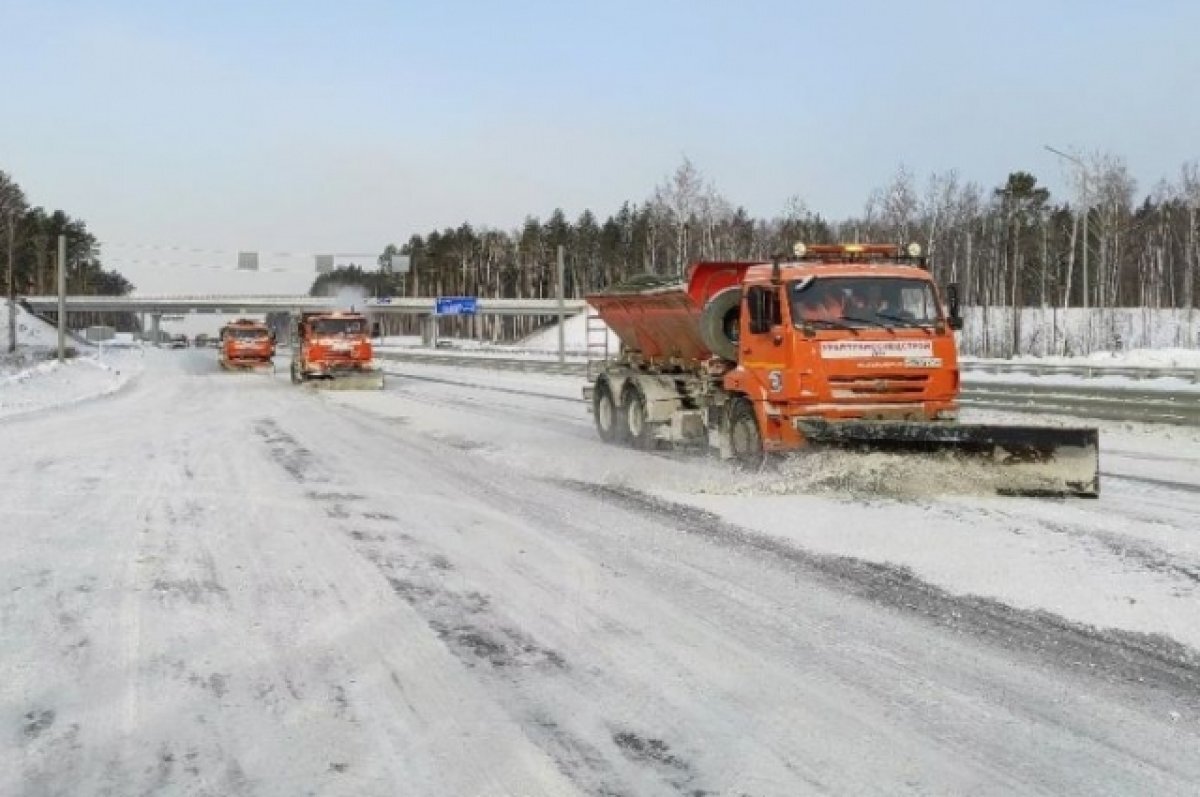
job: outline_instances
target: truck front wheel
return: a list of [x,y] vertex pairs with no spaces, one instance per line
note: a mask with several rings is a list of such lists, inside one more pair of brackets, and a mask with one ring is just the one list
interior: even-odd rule
[[753,405],[748,400],[739,399],[731,406],[729,420],[730,452],[741,467],[756,470],[762,467],[766,459],[761,432]]
[[593,412],[595,424],[599,437],[606,443],[622,443],[626,434],[624,419],[613,396],[611,388],[607,381],[597,381],[593,396]]

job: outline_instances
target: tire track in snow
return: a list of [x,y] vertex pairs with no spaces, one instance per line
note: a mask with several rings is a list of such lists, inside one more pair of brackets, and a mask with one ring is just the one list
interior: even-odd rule
[[802,569],[810,575],[887,608],[924,617],[939,626],[972,635],[1010,651],[1018,651],[1068,671],[1157,691],[1200,712],[1200,653],[1161,636],[1092,628],[1045,612],[1022,610],[988,598],[954,595],[916,577],[906,568],[808,552],[772,537],[730,524],[710,512],[663,500],[629,488],[563,480],[564,485],[581,492],[601,496],[662,520],[687,534],[699,534],[719,544],[758,553]]
[[[395,527],[396,517],[370,503],[368,497],[340,486],[334,478],[322,478],[323,489],[306,491],[305,497],[321,507],[364,558],[376,567],[398,598],[417,611],[437,637],[468,668],[505,695],[526,733],[557,763],[560,771],[585,793],[605,797],[639,794],[639,789],[621,776],[625,765],[648,770],[674,794],[699,795],[711,793],[695,785],[700,776],[678,754],[662,755],[668,743],[613,722],[607,751],[565,729],[553,716],[553,704],[538,705],[539,680],[571,678],[572,665],[562,655],[524,631],[504,622],[493,612],[491,596],[477,589],[451,587],[447,576],[455,570],[454,562],[442,554],[431,552],[408,533],[388,534],[369,531],[370,527]],[[262,421],[256,425],[274,460],[290,474],[307,473],[307,468],[295,468],[308,451],[299,440],[276,425],[264,430]],[[628,763],[614,767],[614,758]]]

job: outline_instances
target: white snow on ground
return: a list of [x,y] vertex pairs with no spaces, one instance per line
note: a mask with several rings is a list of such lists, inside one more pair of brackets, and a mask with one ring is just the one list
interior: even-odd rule
[[1100,365],[1115,365],[1139,367],[1153,367],[1200,368],[1200,350],[1168,347],[1159,349],[1136,349],[1125,351],[1099,351],[1081,358],[1042,358],[1051,361],[1073,362],[1081,360],[1088,363]]
[[[384,391],[328,392],[294,387],[286,377],[221,373],[212,351],[147,351],[147,373],[118,397],[5,421],[0,441],[29,456],[0,458],[0,630],[0,794],[163,795],[559,795],[1036,794],[1193,794],[1200,777],[1200,671],[1162,644],[1062,629],[1058,621],[944,595],[887,568],[809,553],[837,543],[866,550],[895,523],[937,572],[1012,581],[1036,553],[1003,542],[1024,536],[1068,578],[1090,577],[1107,620],[1107,588],[1185,616],[1195,604],[1179,537],[1196,512],[1195,493],[1161,486],[1089,502],[1002,500],[882,487],[910,484],[888,465],[860,474],[810,459],[800,472],[739,476],[712,459],[638,452],[599,444],[571,380],[399,364]],[[747,517],[736,529],[681,505],[630,500],[623,486]],[[1158,573],[1181,590],[1173,605],[1146,578]],[[1039,605],[1073,589],[1029,583]],[[1194,457],[1195,441],[1181,440],[1163,455]],[[1105,464],[1149,476],[1135,458]],[[1154,629],[1153,617],[1116,619]]]
[[[493,372],[478,368],[390,363],[392,387],[429,403],[417,415],[387,395],[339,394],[335,400],[380,413],[402,413],[414,428],[471,446],[500,467],[517,467],[540,474],[630,487],[713,512],[734,523],[814,551],[909,567],[918,577],[956,593],[986,596],[1021,608],[1042,609],[1089,625],[1165,635],[1200,650],[1200,503],[1200,429],[1122,423],[1084,423],[1078,420],[967,411],[964,421],[1101,426],[1102,497],[1098,500],[1005,498],[987,494],[987,472],[922,457],[815,452],[791,458],[777,471],[745,476],[709,456],[665,457],[606,446],[597,441],[579,391],[584,381],[577,377]],[[531,434],[528,424],[495,422],[506,413],[543,420],[544,431]]]
[[1176,377],[1166,377],[1138,379],[1121,376],[1079,376],[1067,374],[1040,374],[1008,371],[995,373],[977,370],[965,370],[960,373],[963,385],[981,384],[1042,385],[1081,388],[1112,388],[1145,391],[1156,391],[1179,392],[1200,391],[1200,385],[1197,381]]
[[139,348],[117,348],[82,346],[72,339],[69,344],[73,350],[82,349],[83,354],[60,362],[53,358],[57,350],[57,328],[16,306],[17,350],[15,354],[7,354],[8,302],[0,302],[0,419],[70,404],[113,393],[123,387],[143,370],[142,353]]
[[65,405],[114,393],[122,388],[142,371],[143,364],[141,349],[121,349],[104,351],[72,358],[60,363],[56,360],[47,360],[6,371],[0,367],[0,419],[26,413]]

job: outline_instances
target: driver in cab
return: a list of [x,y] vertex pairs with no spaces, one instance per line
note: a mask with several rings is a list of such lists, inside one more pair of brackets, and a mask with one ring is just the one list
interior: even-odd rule
[[825,289],[819,282],[811,285],[801,293],[797,306],[801,321],[831,321],[840,319],[845,311],[845,305],[843,300],[836,290]]
[[890,312],[891,304],[884,296],[881,286],[876,283],[867,283],[866,285],[858,287],[850,292],[844,309],[846,315],[861,317],[871,317],[881,314],[886,314]]

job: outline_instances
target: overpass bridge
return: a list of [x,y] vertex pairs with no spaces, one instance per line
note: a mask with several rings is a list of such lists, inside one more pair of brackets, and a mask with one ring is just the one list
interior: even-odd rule
[[[308,310],[333,309],[347,306],[336,298],[301,296],[263,296],[207,295],[203,296],[66,296],[66,312],[127,312],[152,315],[199,313],[238,314],[280,312],[297,313]],[[553,299],[478,298],[476,314],[503,316],[551,316],[559,313],[559,303]],[[436,313],[436,297],[372,298],[355,305],[357,310],[373,314],[431,315]],[[57,313],[58,296],[32,295],[21,299],[39,313]],[[564,300],[563,309],[569,316],[581,312],[587,307],[583,300]]]
[[[197,314],[226,314],[237,315],[286,312],[293,315],[312,310],[348,308],[344,300],[331,297],[291,296],[208,295],[198,296],[88,296],[77,295],[64,297],[67,314],[74,312],[128,312],[150,317],[150,332],[153,340],[159,340],[160,321],[164,315]],[[369,297],[354,305],[355,309],[373,316],[392,315],[418,316],[430,320],[425,333],[436,339],[437,297]],[[550,299],[478,298],[475,315],[492,316],[555,316],[560,312],[559,301]],[[53,295],[29,295],[21,300],[36,312],[43,314],[58,314],[59,298]],[[586,310],[586,301],[573,299],[562,301],[561,312],[569,316]]]

